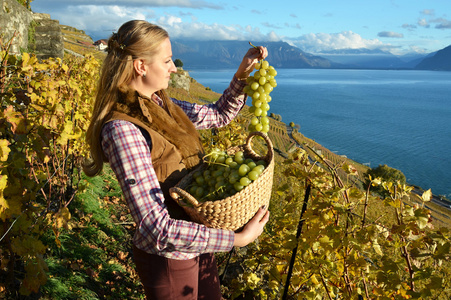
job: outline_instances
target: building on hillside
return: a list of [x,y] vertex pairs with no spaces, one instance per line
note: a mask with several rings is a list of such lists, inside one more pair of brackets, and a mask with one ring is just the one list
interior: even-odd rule
[[99,40],[98,40],[94,42],[94,46],[96,46],[99,50],[104,51],[107,47],[107,41],[103,39]]
[[93,44],[90,43],[86,41],[77,40],[78,43],[86,47],[94,47]]

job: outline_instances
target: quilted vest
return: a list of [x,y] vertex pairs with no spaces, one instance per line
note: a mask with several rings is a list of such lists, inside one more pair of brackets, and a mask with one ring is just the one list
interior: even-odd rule
[[151,99],[141,95],[137,92],[133,90],[123,89],[120,94],[121,96],[117,104],[114,105],[105,123],[114,120],[123,120],[128,121],[136,125],[149,134],[146,139],[151,138],[151,154],[153,166],[163,192],[168,210],[172,218],[181,219],[190,219],[183,210],[169,195],[169,188],[173,186],[177,183],[188,173],[190,169],[196,166],[200,163],[203,152],[199,134],[190,120],[182,109],[169,100],[164,102],[164,107],[162,108]]

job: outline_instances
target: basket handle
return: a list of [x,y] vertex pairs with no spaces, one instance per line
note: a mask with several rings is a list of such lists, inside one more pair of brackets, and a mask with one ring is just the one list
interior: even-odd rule
[[182,189],[178,187],[171,187],[169,190],[170,196],[179,203],[184,201],[185,200],[186,200],[195,207],[199,206],[199,202],[189,193]]
[[254,131],[249,134],[246,140],[246,142],[245,146],[246,150],[253,154],[253,155],[258,156],[252,148],[251,146],[251,142],[253,138],[253,137],[258,136],[262,137],[265,141],[267,145],[268,151],[265,157],[265,160],[270,161],[272,160],[274,154],[273,145],[268,135],[262,132],[256,131]]

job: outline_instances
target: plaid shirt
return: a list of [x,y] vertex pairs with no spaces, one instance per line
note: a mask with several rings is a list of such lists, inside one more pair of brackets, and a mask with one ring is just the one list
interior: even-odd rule
[[[151,153],[148,143],[138,127],[128,121],[116,120],[105,124],[102,131],[102,148],[117,178],[137,226],[133,241],[138,248],[144,251],[174,259],[189,259],[197,256],[202,253],[229,251],[233,247],[234,237],[234,231],[208,228],[206,226],[186,221],[173,219],[169,216],[162,192],[152,164]],[[205,129],[225,126],[235,117],[243,106],[246,98],[242,90],[246,82],[239,81],[234,77],[229,86],[217,102],[206,105],[200,105],[174,99],[171,100],[181,107],[186,113],[197,129]],[[154,97],[154,101],[161,105],[161,99]]]

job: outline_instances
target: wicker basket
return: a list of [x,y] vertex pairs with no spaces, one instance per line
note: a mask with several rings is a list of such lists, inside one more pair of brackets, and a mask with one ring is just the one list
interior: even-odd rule
[[[233,154],[239,151],[244,151],[245,157],[249,157],[255,160],[263,160],[267,163],[267,167],[258,178],[239,192],[231,196],[224,199],[199,203],[195,198],[185,190],[192,181],[192,175],[198,170],[207,168],[207,163],[202,164],[183,178],[175,187],[170,188],[170,196],[184,209],[194,222],[200,223],[212,228],[221,228],[236,231],[242,227],[253,217],[260,207],[264,205],[268,206],[271,195],[273,182],[274,166],[274,155],[272,143],[266,134],[259,132],[251,132],[248,137],[245,144],[227,149],[227,154]],[[265,139],[268,149],[266,156],[260,156],[253,151],[251,147],[251,139],[256,136],[260,136]]]

